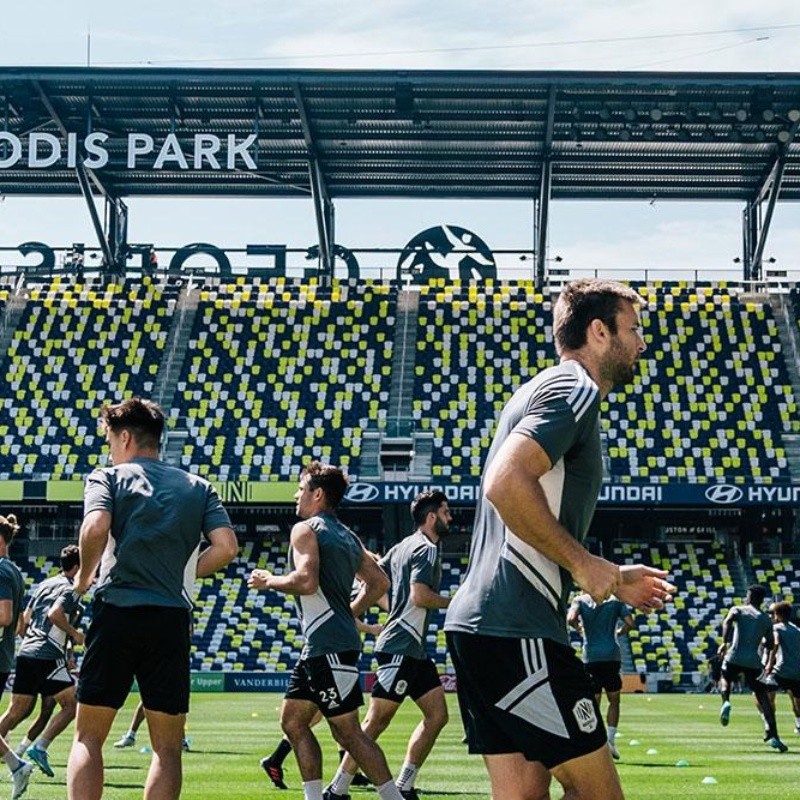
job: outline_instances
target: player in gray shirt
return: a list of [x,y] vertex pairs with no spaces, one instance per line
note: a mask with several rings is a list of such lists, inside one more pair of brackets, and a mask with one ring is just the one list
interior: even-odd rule
[[753,585],[748,588],[744,604],[735,606],[728,611],[722,626],[722,642],[718,651],[723,658],[719,688],[722,701],[719,720],[724,727],[729,724],[731,709],[730,697],[732,684],[737,680],[740,674],[744,676],[745,682],[753,693],[767,729],[766,738],[773,749],[783,752],[789,749],[778,737],[774,711],[769,696],[769,689],[764,680],[764,672],[760,649],[770,650],[773,645],[772,620],[761,608],[766,592],[761,585]]
[[[319,710],[327,720],[334,737],[346,750],[354,755],[359,766],[376,787],[382,800],[402,800],[389,771],[384,754],[376,743],[360,729],[357,710],[362,703],[357,665],[361,644],[355,620],[387,591],[389,580],[352,531],[339,521],[335,512],[347,489],[348,481],[341,469],[313,460],[303,470],[295,497],[297,515],[302,521],[293,526],[290,539],[289,572],[279,577],[265,569],[254,569],[248,579],[250,588],[296,595],[305,644],[293,672],[281,711],[281,726],[292,746],[303,781],[304,800],[323,800],[321,748],[311,728]],[[351,603],[350,594],[355,576],[364,583],[358,595]]]
[[76,705],[74,681],[69,669],[67,648],[70,643],[83,644],[85,635],[75,627],[83,611],[79,596],[73,590],[73,579],[79,569],[79,551],[76,545],[67,545],[60,552],[61,573],[43,581],[36,589],[24,612],[21,628],[23,639],[18,650],[11,702],[0,720],[0,734],[5,736],[32,713],[37,696],[54,699],[61,708],[27,753],[46,775],[54,777],[48,758],[47,747],[75,718]]
[[[417,530],[390,549],[378,564],[389,574],[391,582],[389,616],[375,647],[378,669],[368,711],[361,728],[372,738],[377,739],[390,723],[406,696],[411,697],[423,713],[423,718],[410,738],[404,763],[397,780],[397,785],[404,800],[417,800],[418,794],[414,786],[416,776],[448,719],[445,697],[434,662],[425,652],[425,642],[432,610],[447,608],[450,599],[440,595],[441,571],[440,539],[448,534],[452,517],[445,494],[440,491],[424,491],[412,501],[411,510]],[[343,760],[329,788],[330,800],[346,797],[358,765],[349,754]]]
[[[24,579],[20,570],[8,557],[9,546],[20,529],[15,515],[0,516],[0,682],[0,696],[13,667],[15,638],[21,619],[21,613],[24,594]],[[35,767],[32,763],[20,759],[9,746],[4,737],[0,735],[0,757],[10,770],[12,782],[12,800],[21,797],[26,790],[32,773]]]
[[144,796],[158,791],[160,797],[179,797],[182,783],[181,748],[189,702],[189,678],[191,585],[196,577],[207,577],[228,564],[239,550],[232,524],[213,487],[205,480],[159,461],[158,452],[165,421],[163,411],[154,402],[134,397],[116,405],[104,405],[100,412],[113,467],[95,470],[86,480],[83,519],[79,541],[81,564],[73,585],[78,593],[86,593],[100,566],[98,583],[79,681],[75,740],[69,757],[67,783],[69,800],[99,800],[103,790],[103,745],[114,719],[136,679],[145,707],[153,753]]
[[588,280],[568,283],[555,306],[553,333],[561,364],[541,372],[518,389],[503,409],[484,468],[467,573],[449,608],[445,625],[470,752],[483,754],[495,798],[515,800],[547,796],[552,774],[575,798],[594,797],[619,800],[623,795],[586,672],[569,644],[566,628],[567,601],[574,582],[600,603],[612,594],[632,606],[647,610],[660,607],[671,598],[666,572],[642,565],[619,566],[590,553],[582,546],[603,478],[598,416],[600,402],[615,386],[631,383],[644,346],[637,312],[641,301],[635,291],[612,281]]
[[[773,647],[770,651],[765,669],[766,678],[788,693],[791,699],[795,718],[795,733],[800,735],[800,628],[791,622],[792,604],[787,601],[780,601],[771,606],[770,613],[773,623]],[[774,709],[774,693],[771,693],[770,701]]]
[[589,595],[581,594],[574,599],[567,618],[568,624],[576,629],[584,639],[583,660],[593,684],[597,704],[600,708],[602,691],[605,691],[608,699],[608,708],[606,717],[608,742],[612,756],[616,761],[619,757],[615,741],[620,712],[620,699],[622,686],[621,673],[621,653],[618,638],[633,628],[633,620],[629,607],[613,597],[597,604]]

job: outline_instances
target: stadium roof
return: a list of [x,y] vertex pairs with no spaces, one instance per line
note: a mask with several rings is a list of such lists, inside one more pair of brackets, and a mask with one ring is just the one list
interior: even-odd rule
[[[445,71],[374,71],[43,68],[0,68],[0,112],[3,131],[21,139],[23,151],[18,163],[0,169],[0,191],[6,194],[47,195],[80,194],[79,181],[65,159],[49,167],[27,167],[27,138],[30,133],[77,134],[79,143],[90,132],[107,134],[108,165],[89,170],[93,191],[117,197],[153,195],[311,196],[315,186],[328,198],[365,196],[539,198],[544,190],[552,199],[719,199],[755,201],[778,166],[782,169],[780,199],[800,200],[800,145],[792,143],[800,120],[800,74]],[[193,169],[194,137],[200,133],[221,137],[220,169]],[[258,142],[248,148],[258,166],[253,170],[239,157],[228,170],[225,149],[229,134],[239,142],[254,134]],[[174,133],[189,164],[187,169],[168,157],[160,170],[152,166],[163,140]],[[128,167],[128,136],[134,132],[154,136],[154,150]],[[0,146],[0,163],[14,153],[8,137]]]

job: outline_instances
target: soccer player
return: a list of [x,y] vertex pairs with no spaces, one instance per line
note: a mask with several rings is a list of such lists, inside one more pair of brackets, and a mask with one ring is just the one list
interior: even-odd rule
[[[141,724],[145,718],[145,711],[143,702],[140,700],[134,712],[129,728],[125,734],[117,741],[112,745],[118,749],[133,747],[136,743],[136,735]],[[190,744],[185,735],[182,740],[182,750],[187,753],[190,749]]]
[[590,523],[602,480],[602,456],[598,415],[601,401],[614,387],[632,382],[644,346],[638,312],[641,299],[632,289],[611,281],[581,280],[567,283],[554,308],[553,333],[561,364],[542,371],[518,389],[503,409],[484,467],[467,572],[448,609],[445,628],[457,678],[457,689],[470,752],[482,754],[490,777],[493,797],[504,800],[528,800],[547,796],[552,774],[562,785],[571,800],[619,800],[623,794],[586,671],[569,643],[566,621],[568,598],[574,582],[599,603],[613,594],[630,606],[645,609],[661,608],[675,590],[665,579],[667,572],[643,565],[618,565],[589,553],[581,544]]
[[[189,703],[190,609],[194,578],[209,576],[233,560],[239,547],[230,520],[215,490],[207,481],[159,461],[158,450],[165,419],[162,409],[151,401],[134,397],[116,405],[104,405],[100,412],[113,467],[95,470],[87,477],[84,498],[84,515],[79,541],[81,564],[73,585],[78,593],[85,593],[101,565],[77,693],[78,702],[75,737],[68,763],[67,783],[69,800],[100,800],[104,776],[102,748],[115,717],[136,678],[144,705],[153,753],[144,793],[148,800],[173,800],[179,797],[182,782],[181,745]],[[209,545],[200,553],[201,539],[205,538]]]
[[6,711],[0,719],[0,735],[5,736],[32,713],[38,695],[54,698],[60,710],[25,754],[49,777],[55,777],[49,764],[47,749],[51,741],[63,731],[74,718],[76,705],[74,681],[68,666],[68,648],[71,642],[83,644],[85,635],[75,627],[83,611],[79,596],[73,592],[73,579],[79,568],[79,548],[74,545],[67,545],[60,552],[60,574],[43,581],[36,589],[24,612],[21,630],[24,637],[18,649],[11,701]]
[[729,724],[731,709],[730,697],[732,685],[742,673],[746,684],[753,693],[765,723],[767,740],[773,749],[783,752],[789,749],[778,737],[774,710],[769,698],[769,687],[763,682],[764,670],[759,651],[762,646],[769,651],[773,645],[772,621],[760,608],[766,596],[763,586],[753,585],[748,588],[744,604],[735,606],[728,611],[722,626],[722,641],[718,653],[723,656],[721,679],[719,686],[722,702],[719,720],[724,727]]
[[[8,557],[9,546],[20,529],[15,515],[0,516],[0,697],[2,696],[8,677],[14,666],[14,648],[15,638],[21,623],[21,612],[25,588],[24,579],[20,570]],[[0,736],[0,757],[10,770],[12,779],[12,800],[22,797],[26,790],[35,766],[31,763],[21,759],[9,747],[4,737]]]
[[606,719],[608,742],[612,756],[616,761],[620,758],[615,741],[620,712],[620,700],[622,685],[621,674],[621,654],[618,638],[633,628],[633,617],[627,605],[612,597],[598,604],[588,594],[581,594],[574,599],[567,618],[568,624],[577,630],[584,640],[583,661],[593,684],[598,709],[601,704],[602,691],[606,692],[608,707]]
[[[288,789],[284,779],[283,763],[292,750],[291,744],[287,736],[283,735],[274,751],[270,755],[260,759],[260,765],[276,789],[284,790]],[[356,627],[361,634],[367,634],[373,636],[378,636],[384,627],[379,624],[364,623],[361,619],[355,619]],[[353,778],[353,785],[364,786],[371,785],[368,779],[358,771]],[[318,711],[309,724],[312,729],[323,720],[322,713]],[[351,599],[355,599],[360,591],[361,583],[357,579],[351,592]],[[345,750],[339,749],[340,761],[345,757]],[[371,555],[377,560],[377,555]],[[379,604],[384,603],[382,598]]]
[[[335,512],[347,489],[348,480],[339,468],[313,461],[302,471],[295,498],[297,515],[302,521],[293,526],[290,539],[289,572],[279,577],[264,569],[254,569],[248,580],[249,587],[296,595],[305,644],[294,670],[281,710],[281,727],[292,745],[303,781],[304,800],[323,800],[321,748],[310,727],[318,709],[326,719],[337,742],[354,755],[358,764],[376,787],[381,800],[403,800],[392,779],[382,751],[360,728],[357,709],[363,704],[357,665],[361,646],[355,620],[387,591],[389,584],[387,577],[353,532],[339,521]],[[350,603],[350,591],[356,575],[364,584],[355,600]]]
[[[414,786],[416,776],[448,719],[445,697],[434,662],[426,654],[424,645],[432,610],[448,608],[449,600],[438,593],[441,581],[440,540],[449,533],[452,517],[445,494],[440,491],[424,491],[415,498],[410,508],[417,530],[390,549],[379,564],[391,577],[391,598],[388,621],[375,646],[378,669],[368,711],[361,728],[375,741],[389,725],[406,696],[411,697],[423,713],[423,718],[412,734],[402,769],[396,782],[404,800],[417,800],[418,794]],[[346,755],[327,791],[330,800],[346,800],[357,766],[353,758]]]
[[770,610],[773,622],[773,646],[770,651],[765,670],[766,678],[788,693],[791,699],[795,718],[794,734],[800,734],[800,628],[791,622],[792,606],[787,600],[773,604]]

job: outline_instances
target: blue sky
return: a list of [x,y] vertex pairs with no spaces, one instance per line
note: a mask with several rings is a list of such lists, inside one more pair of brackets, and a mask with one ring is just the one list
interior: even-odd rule
[[[795,2],[768,0],[761,2],[625,2],[610,0],[575,0],[569,3],[510,0],[502,4],[467,1],[382,0],[341,2],[296,0],[291,4],[260,0],[112,3],[40,0],[36,3],[5,3],[0,37],[3,65],[86,65],[87,32],[90,28],[92,65],[145,66],[383,68],[776,71],[800,71],[800,13]],[[575,269],[662,268],[738,270],[731,260],[741,253],[741,205],[737,203],[557,203],[552,204],[550,252]],[[300,248],[316,241],[311,201],[131,200],[130,239],[172,246],[207,240],[223,246],[242,246],[249,242],[283,242]],[[532,206],[528,202],[387,201],[337,201],[337,241],[349,247],[401,247],[419,230],[444,222],[475,230],[492,248],[531,248]],[[32,238],[56,245],[95,240],[83,201],[6,198],[0,204],[0,245],[12,246]],[[782,204],[777,209],[765,255],[788,269],[800,269],[800,204]]]

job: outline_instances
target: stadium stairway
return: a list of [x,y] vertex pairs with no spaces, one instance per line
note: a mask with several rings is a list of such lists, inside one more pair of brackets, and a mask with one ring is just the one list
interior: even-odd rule
[[[173,321],[165,348],[167,354],[160,366],[154,386],[153,396],[163,408],[172,408],[177,390],[177,383],[180,376],[187,356],[188,346],[199,304],[199,295],[190,279],[181,289]],[[183,419],[170,415],[161,455],[168,464],[180,464],[182,453],[189,434]]]
[[178,300],[176,311],[165,347],[166,357],[163,359],[154,384],[153,397],[162,407],[172,407],[177,384],[186,356],[188,343],[199,304],[199,293],[194,291],[191,281],[182,287]]
[[[783,295],[773,295],[770,299],[783,352],[792,391],[795,398],[800,398],[800,329],[791,304],[787,302]],[[782,438],[786,452],[787,464],[794,480],[800,479],[800,434],[789,431],[783,431]]]
[[419,288],[406,288],[398,296],[395,342],[392,366],[392,378],[389,397],[389,420],[411,418],[414,387],[414,372],[416,352],[417,326],[417,319],[419,308],[420,293]]
[[5,307],[3,311],[2,325],[0,328],[0,368],[5,367],[4,363],[7,357],[12,340],[23,313],[27,304],[27,296],[21,292],[10,292],[5,302]]

